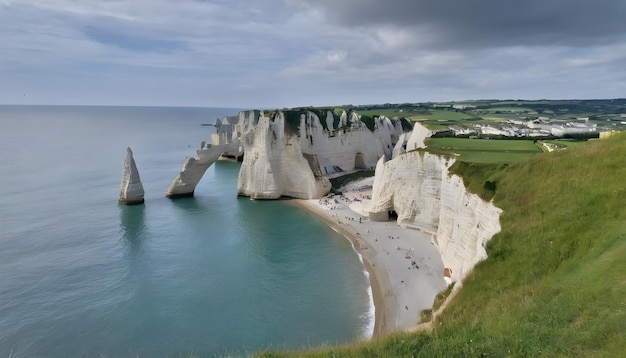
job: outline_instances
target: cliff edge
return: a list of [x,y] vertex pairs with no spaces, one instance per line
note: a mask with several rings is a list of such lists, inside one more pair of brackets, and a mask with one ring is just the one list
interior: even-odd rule
[[445,268],[444,275],[448,283],[461,280],[468,274],[477,263],[487,257],[485,247],[486,243],[500,230],[499,218],[501,211],[490,202],[486,202],[477,195],[467,192],[461,176],[451,175],[448,170],[455,160],[421,151],[412,151],[398,156],[392,160],[386,161],[382,157],[377,163],[371,200],[366,209],[371,220],[384,221],[396,216],[399,225],[419,230],[430,235],[440,254]]
[[338,176],[364,169],[373,169],[379,157],[391,158],[393,149],[404,130],[400,119],[381,117],[372,118],[368,126],[356,112],[337,114],[330,110],[290,110],[270,112],[267,116],[263,111],[256,116],[240,114],[233,136],[240,139],[245,153],[238,180],[238,195],[248,196],[253,199],[276,199],[282,196],[304,199],[320,198],[328,193],[331,188],[329,177]]

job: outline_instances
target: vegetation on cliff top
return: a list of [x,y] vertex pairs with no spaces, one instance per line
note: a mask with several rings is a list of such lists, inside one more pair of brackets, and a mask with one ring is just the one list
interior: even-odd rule
[[458,156],[458,161],[477,163],[511,163],[526,160],[532,156],[542,152],[541,147],[531,140],[505,139],[500,140],[480,139],[456,138],[452,138],[428,138],[426,141],[428,151],[432,153],[448,155],[452,153]]
[[[329,130],[326,120],[328,111],[333,114],[333,128],[340,128],[341,116],[344,110],[343,108],[307,107],[301,107],[299,108],[277,110],[267,110],[263,113],[267,116],[273,117],[280,111],[284,114],[285,120],[285,125],[287,130],[293,133],[297,133],[300,125],[300,116],[307,113],[309,111],[317,115],[324,130]],[[360,119],[370,131],[374,131],[376,129],[375,120],[380,115],[373,115],[373,116],[356,112],[360,115]],[[413,127],[411,122],[406,117],[399,117],[401,125],[404,131],[410,131]],[[349,119],[354,110],[350,109],[344,109]],[[397,115],[388,118],[398,117]]]
[[512,164],[474,164],[459,162],[451,169],[462,175],[468,188],[485,198],[494,200],[495,205],[503,209],[501,219],[502,231],[489,242],[487,249],[488,259],[478,264],[443,313],[437,317],[432,331],[409,334],[397,334],[381,339],[340,347],[326,347],[315,350],[289,353],[273,351],[259,352],[258,356],[273,357],[291,356],[334,357],[534,356],[618,356],[626,352],[626,179],[626,133],[619,133],[608,139],[594,141],[562,151],[534,155],[531,159]]

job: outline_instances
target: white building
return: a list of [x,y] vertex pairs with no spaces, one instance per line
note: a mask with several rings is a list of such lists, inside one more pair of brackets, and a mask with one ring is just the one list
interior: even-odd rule
[[570,134],[596,133],[597,129],[596,124],[580,123],[575,123],[569,122],[564,125],[556,125],[551,128],[551,134],[555,136],[561,137]]

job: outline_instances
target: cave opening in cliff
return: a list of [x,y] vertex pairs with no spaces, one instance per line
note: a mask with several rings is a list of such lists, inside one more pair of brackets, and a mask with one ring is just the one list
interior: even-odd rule
[[359,153],[361,152],[355,154],[355,163],[354,165],[355,169],[367,169],[367,166],[366,166],[363,153]]

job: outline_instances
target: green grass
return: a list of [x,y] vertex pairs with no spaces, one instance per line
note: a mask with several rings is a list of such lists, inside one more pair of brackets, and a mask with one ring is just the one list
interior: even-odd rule
[[452,283],[445,289],[436,296],[434,300],[432,309],[436,311],[437,310],[438,310],[445,301],[447,298],[451,293],[456,283]]
[[563,149],[572,148],[585,145],[589,142],[571,139],[556,139],[554,140],[542,140],[542,142],[550,143],[556,145],[559,149]]
[[500,106],[496,107],[491,107],[480,110],[491,112],[494,113],[498,111],[499,112],[513,112],[517,113],[526,112],[535,112],[535,110],[531,108],[527,107],[517,106]]
[[430,129],[447,129],[448,125],[458,124],[461,122],[469,120],[474,120],[473,124],[478,118],[472,115],[460,111],[436,109],[429,109],[410,107],[406,108],[391,108],[364,110],[358,110],[358,113],[365,116],[378,116],[383,115],[390,118],[395,117],[404,117],[414,121],[419,121],[424,125]]
[[482,118],[482,119],[494,122],[503,122],[509,120],[519,120],[522,116],[518,114],[498,113],[500,114],[492,113],[481,114],[476,114]]
[[527,140],[494,140],[482,139],[450,138],[446,137],[444,138],[431,138],[427,140],[428,151],[435,153],[453,155],[462,161],[484,163],[513,163],[529,159],[536,154],[542,151],[533,141]]
[[391,335],[387,338],[338,347],[325,347],[311,351],[283,352],[264,351],[257,355],[265,357],[300,356],[317,357],[383,357],[546,356],[550,357],[583,356],[611,357],[622,356],[626,348],[626,179],[626,133],[621,133],[608,139],[595,141],[564,151],[537,154],[532,159],[509,165],[465,163],[453,169],[464,175],[464,180],[470,188],[482,188],[489,180],[495,205],[504,210],[500,219],[502,230],[487,245],[488,259],[478,264],[443,313],[436,320],[433,331],[420,333]]
[[426,114],[418,114],[409,116],[411,120],[420,122],[423,125],[429,129],[434,130],[444,130],[453,125],[459,125],[464,126],[478,124],[485,124],[493,122],[485,119],[473,114],[469,111],[441,110],[432,109]]
[[469,119],[474,117],[472,116],[460,111],[450,110],[443,110],[431,109],[429,115],[417,114],[410,118],[417,120],[417,119],[424,120],[440,120],[449,121],[464,120]]
[[411,110],[413,109],[393,108],[385,109],[361,110],[357,110],[358,114],[369,116],[385,116],[389,118],[398,117],[408,117],[412,115]]

